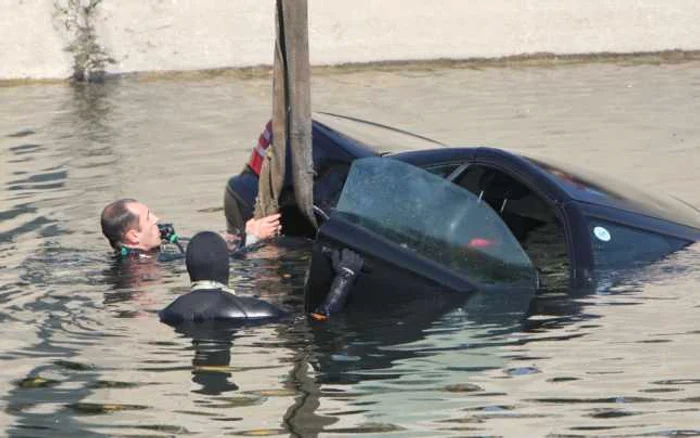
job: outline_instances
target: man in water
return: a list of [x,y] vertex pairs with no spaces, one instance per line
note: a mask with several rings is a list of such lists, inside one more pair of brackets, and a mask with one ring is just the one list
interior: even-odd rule
[[[125,198],[115,201],[106,206],[102,211],[101,218],[101,227],[104,235],[114,249],[124,255],[133,254],[142,254],[146,255],[157,252],[160,248],[162,240],[161,231],[158,224],[159,218],[144,204],[134,199]],[[233,240],[241,246],[277,236],[281,233],[280,214],[275,214],[258,219],[250,219],[246,224],[246,231],[240,236],[234,236]]]
[[238,296],[228,287],[229,277],[229,260],[227,243],[219,234],[209,231],[205,231],[196,234],[191,240],[187,247],[185,261],[191,284],[191,292],[179,297],[159,313],[161,321],[176,326],[184,323],[214,321],[222,321],[232,323],[261,322],[282,317],[286,313],[267,302],[251,296]]

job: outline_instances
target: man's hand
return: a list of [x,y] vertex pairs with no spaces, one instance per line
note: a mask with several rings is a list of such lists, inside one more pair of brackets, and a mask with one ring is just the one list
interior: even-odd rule
[[277,213],[258,219],[253,218],[246,222],[246,234],[250,236],[251,235],[260,240],[267,239],[281,235],[280,213]]

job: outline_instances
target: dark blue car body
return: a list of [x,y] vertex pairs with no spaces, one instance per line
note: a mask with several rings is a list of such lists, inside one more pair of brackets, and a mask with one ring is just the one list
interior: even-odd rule
[[[447,290],[462,292],[480,288],[479,282],[393,243],[379,238],[372,232],[333,213],[354,160],[371,157],[399,160],[443,178],[483,199],[498,214],[528,255],[544,283],[565,283],[570,287],[584,286],[594,281],[598,272],[657,260],[700,239],[700,210],[672,197],[648,194],[634,186],[565,165],[530,158],[504,150],[484,147],[448,147],[436,141],[365,121],[327,114],[318,114],[313,122],[314,198],[320,227],[317,232],[301,216],[296,209],[290,182],[286,183],[283,198],[283,227],[285,234],[302,235],[315,238],[307,290],[307,307],[313,309],[322,299],[332,279],[332,268],[327,255],[335,249],[350,248],[365,256],[366,264],[358,289],[369,290],[402,288],[404,295],[426,296],[425,290]],[[241,228],[245,220],[252,216],[258,181],[257,175],[248,168],[228,181],[224,203],[229,229]],[[374,293],[367,292],[368,296],[359,301],[372,305]]]

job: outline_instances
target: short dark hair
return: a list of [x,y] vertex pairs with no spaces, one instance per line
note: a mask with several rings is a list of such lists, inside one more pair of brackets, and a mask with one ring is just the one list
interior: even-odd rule
[[127,208],[127,204],[139,202],[134,199],[127,198],[120,199],[109,204],[102,210],[101,217],[101,226],[103,235],[108,239],[112,248],[117,249],[121,246],[124,234],[132,228],[138,228],[139,217]]

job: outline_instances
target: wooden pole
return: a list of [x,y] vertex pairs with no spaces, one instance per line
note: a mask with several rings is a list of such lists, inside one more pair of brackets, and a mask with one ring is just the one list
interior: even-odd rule
[[[313,171],[310,84],[307,5],[307,0],[276,0],[276,38],[273,77],[273,145],[269,150],[260,175],[258,202],[256,202],[256,217],[264,216],[278,211],[281,191],[286,169],[291,169],[296,200],[300,211],[316,226],[313,210]],[[291,148],[291,164],[286,166],[286,147]]]

